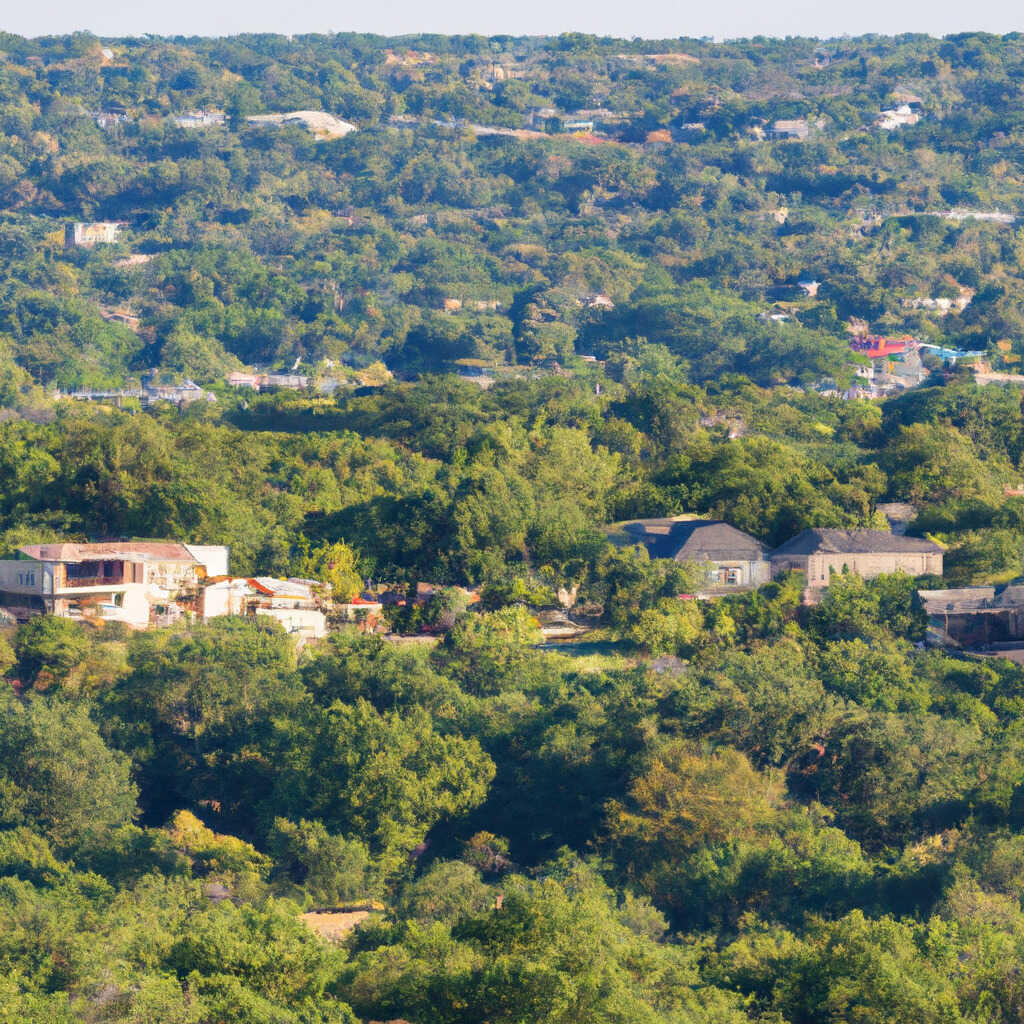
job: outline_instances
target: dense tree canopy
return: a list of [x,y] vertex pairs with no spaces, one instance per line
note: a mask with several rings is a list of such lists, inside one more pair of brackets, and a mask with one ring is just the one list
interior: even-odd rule
[[[885,528],[888,504],[906,505],[908,534],[941,542],[949,585],[1000,584],[1024,576],[1024,429],[1017,371],[1024,355],[1022,37],[980,34],[745,41],[335,35],[103,40],[81,33],[35,40],[0,34],[0,533],[4,555],[33,542],[145,537],[230,546],[231,572],[313,578],[338,599],[387,590],[386,637],[336,619],[326,640],[302,647],[271,622],[236,615],[139,632],[45,615],[0,624],[0,1019],[21,1022],[348,1024],[386,1020],[423,1024],[1013,1022],[1023,1017],[1024,669],[1010,660],[924,646],[928,628],[911,577],[837,575],[817,605],[805,607],[800,573],[719,600],[697,600],[703,570],[624,543],[613,525],[637,516],[721,517],[771,548],[806,527]],[[923,341],[924,383],[888,399],[855,398],[846,390],[866,361],[849,348],[850,330]],[[55,391],[115,390],[189,376],[214,400],[145,407],[130,393],[77,401]],[[242,369],[297,373],[309,385],[267,394],[231,389],[225,376]],[[335,139],[250,114],[334,114],[358,129]],[[120,221],[114,243],[65,247],[65,223]],[[541,623],[565,627],[567,609],[589,643],[542,644]],[[344,914],[355,930],[324,940],[324,910]],[[806,121],[806,139],[781,139],[777,120]],[[907,123],[888,130],[877,119],[904,104]]]

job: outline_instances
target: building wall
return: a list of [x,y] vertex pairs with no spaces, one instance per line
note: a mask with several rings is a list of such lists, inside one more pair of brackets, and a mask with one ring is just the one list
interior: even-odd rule
[[0,563],[0,591],[17,594],[42,594],[44,574],[42,563],[29,559],[2,559]]
[[173,595],[182,590],[197,586],[200,577],[195,563],[190,563],[174,561],[162,561],[145,562],[145,582],[168,592]]
[[52,600],[50,610],[54,615],[79,619],[84,617],[121,622],[133,628],[145,630],[151,623],[151,608],[147,595],[147,586],[141,583],[131,583],[112,588],[95,587],[82,589],[78,592],[63,591]]
[[321,638],[327,635],[327,623],[325,615],[318,610],[308,609],[258,608],[256,614],[274,619],[280,623],[288,633],[297,633],[312,638]]
[[200,617],[205,621],[215,617],[226,615],[244,615],[246,611],[246,601],[253,596],[251,587],[246,579],[229,579],[207,585],[200,590],[198,607]]
[[205,570],[206,576],[221,576],[228,575],[229,547],[222,545],[197,545],[185,544],[185,548]]
[[[771,578],[771,565],[767,560],[749,561],[738,560],[723,560],[705,563],[708,573],[707,582],[710,586],[719,587],[735,586],[740,587],[759,586],[764,583],[769,582]],[[739,579],[731,583],[727,582],[726,574],[730,572],[739,574]]]
[[111,244],[117,242],[120,236],[121,226],[116,222],[78,222],[66,225],[65,234],[65,243],[69,248],[76,246],[90,247],[97,244]]
[[941,552],[916,552],[912,553],[863,553],[839,554],[788,555],[771,561],[772,575],[778,575],[789,569],[798,569],[806,574],[808,587],[821,589],[828,586],[831,575],[840,574],[845,570],[866,579],[901,571],[914,576],[930,574],[941,575],[943,568],[943,556]]

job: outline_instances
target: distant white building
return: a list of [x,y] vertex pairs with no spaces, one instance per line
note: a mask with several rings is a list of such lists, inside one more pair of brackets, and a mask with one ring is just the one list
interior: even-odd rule
[[119,241],[123,224],[119,222],[104,222],[76,222],[68,223],[65,227],[65,247],[69,249],[77,247],[90,248],[98,244],[112,244]]
[[904,126],[917,124],[920,120],[920,114],[912,109],[909,104],[901,104],[895,108],[881,111],[875,122],[876,126],[888,131]]
[[177,127],[188,129],[196,129],[217,126],[222,126],[226,124],[226,114],[222,111],[194,111],[183,114],[173,116],[172,120]]

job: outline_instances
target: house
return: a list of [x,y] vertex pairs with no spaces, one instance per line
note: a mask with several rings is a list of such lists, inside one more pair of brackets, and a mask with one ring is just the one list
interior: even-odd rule
[[228,374],[227,381],[230,387],[239,388],[247,387],[259,391],[271,389],[304,390],[310,386],[310,378],[305,375],[294,374],[258,373],[235,372]]
[[917,596],[928,618],[928,641],[939,645],[970,647],[1024,640],[1024,586],[1011,584],[1001,587],[985,586],[931,591],[919,589]]
[[720,520],[689,519],[672,517],[629,521],[607,530],[610,541],[619,545],[642,544],[653,558],[665,558],[680,562],[694,562],[704,569],[703,589],[709,592],[721,592],[739,588],[755,587],[770,581],[771,575],[766,546],[755,538]]
[[123,108],[112,108],[108,110],[92,112],[92,114],[98,127],[107,130],[128,122],[129,118],[128,112]]
[[347,602],[334,602],[334,610],[347,622],[356,624],[361,631],[372,632],[380,622],[384,602],[376,600],[373,596],[357,595]]
[[904,354],[908,349],[908,345],[915,339],[905,338],[893,338],[869,335],[854,337],[850,342],[851,349],[871,359],[887,359]]
[[920,121],[920,114],[908,104],[904,103],[892,109],[881,110],[874,124],[886,131],[891,131],[899,127],[913,125]]
[[96,401],[114,405],[121,408],[128,399],[138,400],[143,407],[147,408],[158,402],[165,401],[181,406],[200,400],[215,402],[216,396],[187,379],[178,384],[156,384],[150,378],[139,388],[127,388],[107,390],[81,390],[63,393],[57,391],[56,396],[83,401]]
[[261,381],[261,389],[274,389],[303,390],[309,387],[310,381],[309,376],[290,373],[277,374],[273,373],[263,374]]
[[613,309],[615,305],[613,301],[608,295],[601,293],[596,293],[583,296],[581,302],[585,309]]
[[193,129],[225,125],[227,120],[225,112],[219,111],[197,111],[174,116],[173,121],[176,126],[187,129]]
[[808,121],[804,119],[797,119],[787,120],[783,119],[775,121],[767,134],[770,139],[777,140],[804,140],[808,138],[810,131],[810,126]]
[[200,400],[215,401],[215,396],[211,393],[207,392],[194,382],[186,378],[179,384],[164,384],[156,383],[151,378],[143,384],[141,397],[143,406],[147,407],[161,401],[166,401],[181,406]]
[[113,244],[119,241],[121,230],[124,225],[120,222],[73,222],[65,225],[65,247],[69,249],[79,247],[90,248],[98,244]]
[[166,620],[176,618],[192,607],[201,579],[227,572],[228,548],[221,546],[200,546],[167,542],[137,541],[113,541],[98,543],[62,543],[22,546],[0,562],[0,604],[21,619],[44,613],[81,620],[118,621],[137,629]]
[[803,531],[770,553],[771,571],[773,577],[790,570],[797,570],[806,574],[809,597],[828,587],[831,575],[847,572],[869,579],[884,574],[901,571],[913,576],[943,574],[943,549],[933,542],[877,530],[813,528]]
[[230,577],[225,575],[211,580],[198,593],[197,614],[204,621],[224,615],[261,616],[278,621],[287,632],[308,639],[317,639],[327,635],[327,621],[316,592],[318,584],[314,581],[294,578],[282,579],[271,577]]
[[883,372],[879,374],[879,382],[889,390],[903,390],[920,386],[928,376],[929,372],[923,364],[919,351],[915,349],[910,349],[901,356],[886,364]]

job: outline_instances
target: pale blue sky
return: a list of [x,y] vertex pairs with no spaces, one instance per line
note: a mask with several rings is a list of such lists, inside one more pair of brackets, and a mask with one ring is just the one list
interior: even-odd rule
[[730,38],[761,34],[835,36],[843,34],[925,32],[935,35],[974,30],[1004,32],[1024,30],[1024,7],[1010,0],[864,0],[816,3],[811,0],[514,0],[504,3],[482,3],[477,0],[376,0],[337,3],[330,0],[50,0],[35,4],[17,0],[0,0],[0,29],[27,35],[58,34],[85,28],[103,36],[131,35],[140,33],[217,35],[248,31],[304,32],[363,31],[396,34],[425,31],[446,33],[517,34],[548,34],[571,30],[628,37],[712,36]]

